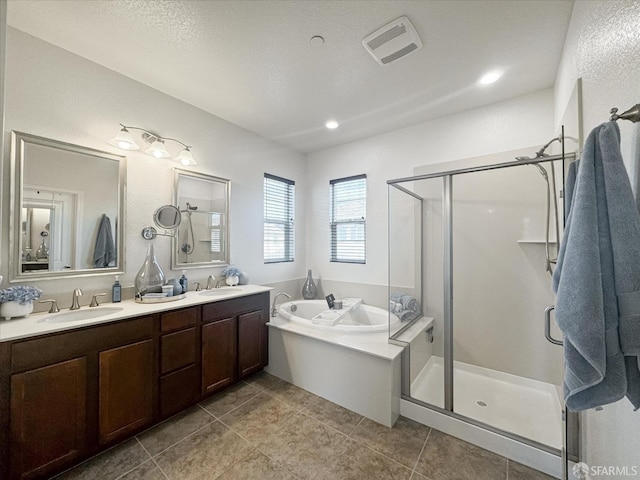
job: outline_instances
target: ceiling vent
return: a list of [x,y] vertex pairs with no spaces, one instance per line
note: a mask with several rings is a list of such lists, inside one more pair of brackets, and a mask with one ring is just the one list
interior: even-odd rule
[[374,58],[381,65],[387,65],[409,54],[418,50],[422,47],[422,43],[414,27],[407,17],[403,16],[377,30],[365,38],[362,42],[364,47]]

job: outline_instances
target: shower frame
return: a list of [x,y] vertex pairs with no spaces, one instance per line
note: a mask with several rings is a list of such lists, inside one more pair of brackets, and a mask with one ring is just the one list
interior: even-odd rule
[[[500,429],[458,413],[454,411],[453,292],[453,178],[458,175],[474,173],[526,165],[534,165],[562,160],[562,183],[564,191],[564,175],[570,162],[576,159],[575,153],[563,153],[555,155],[544,156],[523,160],[518,160],[450,170],[388,180],[387,184],[420,201],[420,208],[422,213],[424,198],[403,186],[403,183],[442,178],[443,246],[443,290],[444,294],[443,311],[444,379],[444,409],[410,396],[410,364],[408,360],[409,353],[407,347],[403,352],[401,372],[401,398],[418,405],[522,443],[559,457],[562,461],[563,478],[566,478],[569,460],[578,462],[579,452],[579,417],[577,413],[568,411],[562,401],[563,449],[559,450],[511,432]],[[405,347],[407,343],[398,339],[411,325],[410,323],[389,337],[389,343]],[[424,277],[424,252],[421,252],[420,277],[422,285]],[[540,311],[541,325],[543,325],[545,311]],[[421,214],[420,235],[424,234]],[[420,241],[422,250],[424,242]],[[388,212],[391,214],[391,204]]]

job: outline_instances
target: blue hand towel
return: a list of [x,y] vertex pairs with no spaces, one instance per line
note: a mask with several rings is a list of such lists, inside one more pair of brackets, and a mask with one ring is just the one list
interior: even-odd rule
[[[640,348],[640,220],[619,148],[619,129],[613,121],[595,128],[588,137],[577,175],[568,218],[553,279],[553,289],[557,296],[555,313],[557,322],[564,334],[565,371],[564,388],[566,405],[572,410],[582,410],[614,402],[626,395],[637,410],[640,405],[640,371],[638,361]],[[621,299],[629,299],[626,305]]]
[[101,218],[95,245],[93,260],[96,268],[104,268],[116,263],[116,251],[113,239],[110,218],[104,213]]
[[420,305],[414,297],[401,293],[396,292],[390,296],[389,305],[390,305],[389,310],[400,318],[401,321],[410,321],[419,317],[421,313]]

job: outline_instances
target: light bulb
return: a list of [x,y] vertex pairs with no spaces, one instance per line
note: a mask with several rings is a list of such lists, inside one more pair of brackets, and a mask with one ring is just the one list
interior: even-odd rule
[[325,127],[331,130],[336,129],[340,126],[339,125],[337,121],[333,120],[330,120],[325,123]]

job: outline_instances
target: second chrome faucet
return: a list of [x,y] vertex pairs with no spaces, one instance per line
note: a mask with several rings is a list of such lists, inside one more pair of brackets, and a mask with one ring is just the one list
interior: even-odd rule
[[80,288],[75,288],[73,292],[72,300],[72,304],[70,308],[70,310],[75,310],[80,309],[79,298],[82,294],[82,292]]

